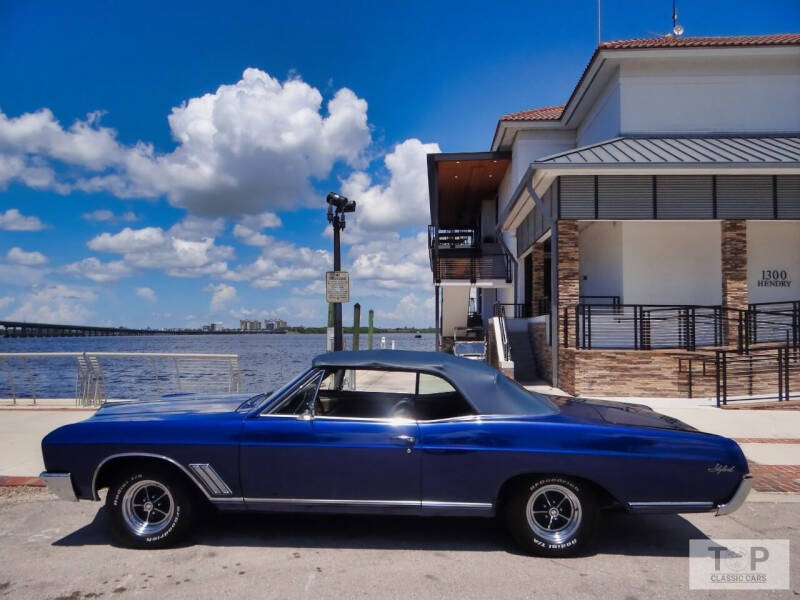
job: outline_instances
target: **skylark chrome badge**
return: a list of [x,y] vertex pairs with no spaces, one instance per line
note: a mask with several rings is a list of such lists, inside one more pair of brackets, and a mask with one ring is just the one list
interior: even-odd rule
[[713,466],[714,467],[710,467],[706,470],[709,472],[718,475],[722,473],[729,472],[733,472],[735,469],[735,467],[730,465],[723,465],[718,463]]

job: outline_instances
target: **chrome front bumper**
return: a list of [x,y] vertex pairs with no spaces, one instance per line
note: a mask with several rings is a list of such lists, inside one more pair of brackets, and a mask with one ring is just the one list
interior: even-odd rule
[[716,516],[722,516],[730,514],[738,510],[745,501],[753,485],[753,476],[747,473],[743,478],[732,498],[728,502],[718,506],[716,512]]
[[45,482],[49,490],[62,500],[77,502],[78,499],[75,493],[70,473],[58,473],[42,472],[39,477]]

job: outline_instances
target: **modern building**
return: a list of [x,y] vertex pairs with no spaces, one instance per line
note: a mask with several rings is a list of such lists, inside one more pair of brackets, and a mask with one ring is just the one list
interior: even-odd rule
[[[431,220],[429,244],[436,298],[437,345],[445,350],[453,338],[481,328],[489,339],[489,356],[498,366],[512,370],[518,379],[543,379],[572,394],[659,396],[713,395],[729,366],[763,351],[764,364],[775,359],[789,364],[779,377],[781,388],[798,377],[797,351],[800,326],[800,34],[737,37],[640,39],[599,44],[566,104],[511,113],[500,117],[488,152],[428,155]],[[776,389],[779,383],[766,369],[749,375],[748,393]],[[793,367],[775,343],[787,344],[793,349]]]
[[279,319],[272,320],[264,320],[264,329],[270,331],[275,331],[284,330],[288,327],[286,321]]
[[240,320],[240,331],[259,331],[262,329],[260,320]]

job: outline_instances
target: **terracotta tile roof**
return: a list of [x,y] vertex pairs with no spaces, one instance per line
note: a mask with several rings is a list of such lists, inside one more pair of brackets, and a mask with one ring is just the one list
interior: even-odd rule
[[800,44],[800,33],[741,36],[697,37],[664,37],[623,40],[604,42],[598,46],[598,50],[611,49],[632,49],[655,48],[702,47],[751,46],[774,45],[791,45]]
[[[800,33],[787,33],[785,34],[753,35],[749,36],[689,37],[669,37],[647,38],[603,42],[598,46],[588,64],[581,79],[585,76],[598,52],[604,50],[631,49],[721,47],[763,46],[784,45],[800,45]],[[537,108],[504,115],[499,121],[539,121],[558,120],[563,113],[565,105]]]
[[559,105],[557,106],[552,106],[532,109],[515,113],[507,114],[502,116],[500,120],[507,121],[522,121],[545,120],[556,120],[560,118],[566,105]]

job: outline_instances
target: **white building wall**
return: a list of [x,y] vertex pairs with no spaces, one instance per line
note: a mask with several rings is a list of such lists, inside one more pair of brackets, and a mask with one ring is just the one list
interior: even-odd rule
[[500,214],[504,210],[528,168],[534,160],[575,148],[575,130],[536,130],[520,131],[517,135],[512,148],[512,162],[499,189],[500,207]]
[[579,147],[618,137],[620,133],[621,118],[620,109],[620,88],[618,75],[616,73],[606,86],[591,109],[578,128],[576,143]]
[[622,297],[623,293],[622,279],[623,275],[623,263],[622,256],[623,248],[622,233],[624,224],[616,221],[599,221],[581,223],[579,242],[580,254],[580,295],[610,295]]
[[621,132],[626,133],[667,133],[800,132],[800,50],[791,47],[779,54],[745,57],[740,53],[713,57],[696,55],[683,58],[629,59],[622,62],[620,75],[621,107]]
[[624,303],[639,304],[663,304],[667,303],[717,305],[721,304],[721,231],[719,221],[703,222],[625,222],[622,228],[623,290],[622,299]]
[[471,289],[469,285],[441,286],[442,298],[442,335],[446,337],[450,337],[454,336],[454,327],[466,327],[467,323],[469,298]]
[[[747,221],[748,272],[748,298],[750,303],[791,301],[800,299],[800,222],[796,221],[777,222],[761,221]],[[773,280],[779,281],[779,285],[772,285]]]

